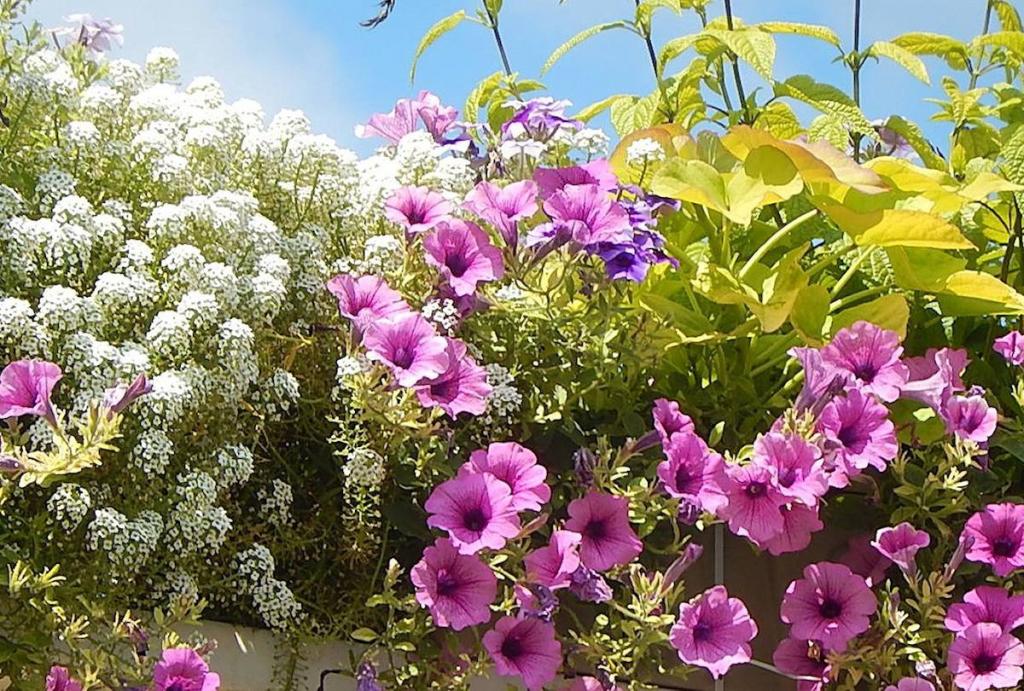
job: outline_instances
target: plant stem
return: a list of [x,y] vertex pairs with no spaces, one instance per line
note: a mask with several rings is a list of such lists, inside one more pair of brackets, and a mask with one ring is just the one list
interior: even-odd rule
[[[734,55],[730,56],[731,61],[738,94],[745,121],[750,121],[750,114],[744,88],[742,82],[738,58]],[[726,13],[727,25],[729,31],[734,31],[734,25],[731,0],[724,0]]]
[[492,13],[490,9],[485,2],[485,10],[488,16],[490,23],[490,27],[492,31],[503,66],[506,75],[512,77],[512,72],[509,59],[499,29],[499,22],[497,13]]
[[[852,61],[850,65],[853,79],[853,97],[858,109],[861,104],[860,74],[863,64],[863,60],[860,54],[861,34],[862,0],[855,0],[854,15],[854,41]],[[855,162],[859,163],[861,159],[861,146],[862,136],[859,132],[852,135]]]
[[[987,0],[985,16],[983,26],[982,35],[988,34],[990,30],[992,14],[994,7],[992,0]],[[971,70],[971,76],[969,89],[974,89],[977,85],[979,79],[984,70],[975,70],[972,65]],[[983,57],[983,47],[978,61]]]
[[813,218],[818,214],[817,209],[812,209],[783,226],[775,233],[763,244],[758,249],[747,261],[739,272],[739,278],[744,278],[755,265],[780,241],[789,233]]
[[834,286],[830,292],[831,297],[836,297],[855,275],[865,260],[870,256],[871,248],[865,248],[851,263],[845,272]]
[[[644,40],[657,84],[661,97],[666,117],[670,123],[674,118],[674,112],[669,99],[658,63],[657,55],[652,38],[652,28],[649,24],[647,27],[643,27],[637,26],[637,31]],[[641,0],[635,0],[636,7],[640,8]]]

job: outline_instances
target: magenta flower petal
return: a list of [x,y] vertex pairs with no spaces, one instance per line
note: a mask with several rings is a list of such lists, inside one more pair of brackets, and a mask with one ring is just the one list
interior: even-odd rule
[[887,687],[885,691],[935,691],[934,685],[930,682],[924,679],[918,678],[904,678],[898,682],[895,686],[891,685]]
[[993,350],[1002,356],[1009,364],[1017,366],[1024,364],[1024,333],[1017,331],[1012,331],[995,340],[993,346]]
[[544,202],[544,210],[552,220],[555,227],[561,229],[575,242],[584,247],[595,245],[604,242],[628,242],[630,227],[628,212],[608,194],[596,185],[569,185],[554,194]]
[[407,313],[372,323],[369,327],[364,339],[368,359],[379,362],[390,368],[398,384],[404,387],[412,387],[438,377],[447,371],[449,366],[448,343],[444,337],[438,336],[432,325],[417,313]]
[[875,540],[870,543],[878,552],[899,566],[902,571],[909,576],[916,574],[916,555],[919,550],[928,547],[930,543],[930,537],[927,532],[915,529],[911,524],[904,522],[894,527],[881,528],[877,531]]
[[498,675],[520,677],[529,691],[540,691],[544,685],[554,679],[562,662],[562,650],[553,625],[536,618],[518,619],[506,616],[499,620],[494,627],[483,636],[483,644],[494,663]]
[[51,397],[54,388],[63,375],[60,367],[54,363],[37,360],[20,360],[9,363],[0,373],[0,419],[29,415],[40,416],[54,423],[55,417]]
[[792,582],[784,595],[781,607],[781,617],[784,622],[791,625],[791,635],[796,638],[820,641],[822,645],[831,650],[842,652],[851,640],[868,629],[870,620],[877,608],[877,601],[862,577],[855,574],[845,565],[828,562],[821,562],[805,567],[802,578]]
[[558,530],[553,532],[547,546],[529,552],[524,559],[528,581],[537,583],[553,590],[569,587],[573,575],[580,566],[579,550],[582,537],[577,533],[566,530]]
[[447,531],[453,543],[462,554],[474,554],[483,549],[501,549],[508,539],[515,537],[521,531],[521,525],[512,504],[509,486],[489,473],[462,474],[437,486],[424,505],[429,515],[426,525]]
[[828,490],[829,484],[824,468],[820,450],[797,435],[771,432],[757,438],[754,444],[754,463],[769,467],[775,472],[779,493],[785,497],[811,507],[816,506],[820,497],[824,496]]
[[45,691],[82,691],[83,687],[81,683],[71,677],[69,672],[65,667],[55,665],[51,667],[46,678],[46,682]]
[[700,437],[691,432],[680,431],[673,434],[664,447],[666,459],[657,466],[657,474],[663,486],[670,496],[691,501],[698,504],[704,511],[715,513],[725,504],[726,498],[722,488],[725,483],[725,465],[720,455],[709,449]]
[[660,436],[663,445],[667,444],[672,435],[678,432],[694,432],[694,425],[692,419],[681,411],[678,403],[664,398],[659,398],[655,402],[652,414],[655,428]]
[[467,196],[465,207],[491,224],[499,231],[507,246],[514,249],[518,246],[519,230],[519,222],[535,215],[539,208],[536,200],[538,191],[536,183],[530,180],[524,180],[506,186],[502,188],[490,182],[482,182]]
[[719,585],[711,588],[690,602],[681,604],[678,619],[671,629],[670,642],[684,662],[707,669],[717,679],[723,676],[733,666],[751,661],[751,648],[749,644],[758,633],[758,629],[741,599],[729,597],[725,587]]
[[947,430],[958,437],[976,442],[984,446],[995,431],[998,420],[998,414],[995,408],[989,405],[982,395],[974,396],[954,396],[948,399],[940,411],[940,415],[946,424]]
[[780,533],[765,543],[759,545],[775,556],[787,553],[802,551],[810,544],[813,534],[823,529],[824,525],[820,519],[817,506],[813,508],[795,503],[782,509],[783,527]]
[[737,535],[745,536],[760,544],[769,542],[782,531],[784,524],[782,509],[790,500],[780,492],[774,472],[770,468],[759,465],[748,465],[744,466],[729,464],[726,468],[725,492],[728,500],[717,512],[719,517],[728,521],[730,530]]
[[491,243],[486,233],[475,224],[455,219],[441,223],[423,240],[427,263],[439,269],[442,277],[455,294],[460,297],[472,295],[480,283],[498,280],[504,275],[504,266],[500,250]]
[[957,687],[966,691],[987,691],[991,689],[1016,689],[1024,674],[1024,645],[1016,638],[1002,630],[997,624],[979,623],[969,627],[955,638],[949,649],[947,658],[948,666]]
[[491,617],[490,607],[497,594],[497,579],[491,569],[476,556],[461,554],[448,538],[440,538],[424,550],[423,557],[411,570],[410,575],[416,590],[416,599],[423,606],[429,609],[436,625],[457,630],[487,622]]
[[460,474],[489,473],[510,487],[512,508],[517,511],[528,510],[539,511],[542,506],[550,500],[551,490],[545,483],[547,472],[546,468],[538,463],[536,456],[533,452],[514,442],[491,443],[486,450],[477,450],[472,453],[469,461],[461,467]]
[[830,667],[825,658],[825,652],[818,643],[789,637],[780,642],[773,654],[773,663],[780,670],[788,674],[798,676],[815,677],[821,680],[817,682],[806,680],[796,682],[798,691],[821,691],[829,679]]
[[163,651],[162,659],[154,667],[153,685],[154,691],[217,691],[220,687],[220,679],[218,674],[209,671],[208,665],[196,651],[190,648],[170,648]]
[[857,476],[870,466],[884,472],[888,462],[894,459],[898,452],[898,444],[893,423],[888,418],[888,409],[873,398],[856,389],[850,389],[845,396],[835,398],[826,405],[819,416],[818,429],[823,436],[827,463],[830,471],[829,481],[832,486],[843,487],[848,483],[848,478]]
[[539,188],[541,199],[547,199],[569,185],[594,185],[604,192],[611,192],[617,188],[618,182],[609,162],[605,159],[599,159],[592,162],[579,166],[555,169],[539,168],[534,172],[533,177]]
[[428,231],[443,221],[450,220],[454,207],[444,196],[425,187],[408,186],[398,188],[385,203],[385,216],[391,221],[403,227],[408,237]]
[[973,538],[973,542],[966,553],[966,559],[990,565],[997,576],[1004,577],[1016,570],[1024,567],[1024,506],[1011,503],[989,504],[984,510],[976,513],[969,518],[962,533],[961,542],[967,537]]
[[448,364],[447,369],[435,378],[416,386],[417,398],[424,407],[439,407],[450,417],[454,419],[461,413],[467,413],[475,416],[483,414],[487,406],[487,401],[493,389],[488,382],[486,370],[479,366],[467,353],[467,346],[460,340],[448,338],[447,359]]
[[841,557],[840,562],[846,565],[856,574],[862,577],[869,586],[873,587],[878,584],[884,579],[886,572],[892,564],[891,560],[882,554],[872,545],[870,535],[862,534],[851,537],[848,541],[847,549]]
[[644,546],[628,522],[628,500],[622,497],[592,491],[582,498],[574,500],[569,504],[568,511],[570,518],[565,524],[565,528],[581,535],[581,559],[584,566],[599,572],[630,562],[640,554]]
[[834,369],[851,375],[851,386],[855,386],[885,402],[895,401],[909,378],[909,370],[900,360],[903,349],[899,344],[899,336],[894,332],[886,330],[868,322],[860,321],[836,334],[831,343],[822,349],[821,356],[824,364]]
[[1009,633],[1024,624],[1024,595],[1009,594],[1004,588],[993,586],[979,586],[965,595],[962,603],[953,604],[948,608],[944,623],[948,630],[959,634],[974,624],[983,623],[997,624],[1004,632]]
[[410,308],[399,293],[391,289],[382,278],[375,276],[364,276],[356,278],[346,274],[340,274],[329,280],[326,286],[328,291],[336,298],[340,314],[351,321],[361,330],[378,321],[410,312]]
[[901,397],[916,400],[929,406],[938,411],[953,394],[964,390],[964,384],[961,378],[969,359],[965,350],[944,348],[940,350],[930,348],[924,356],[904,359],[904,364],[908,367],[909,379],[902,389]]

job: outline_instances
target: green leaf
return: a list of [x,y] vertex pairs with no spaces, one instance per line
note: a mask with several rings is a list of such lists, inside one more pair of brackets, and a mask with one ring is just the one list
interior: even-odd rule
[[945,282],[944,293],[937,296],[940,308],[943,314],[949,316],[1016,315],[1024,314],[1024,296],[996,277],[986,273],[974,271],[960,271],[948,277]]
[[503,0],[484,0],[485,6],[488,11],[493,15],[497,16],[500,13],[503,6]]
[[574,48],[590,38],[603,32],[618,28],[630,28],[630,23],[621,20],[617,20],[592,26],[576,34],[554,50],[541,68],[541,76],[545,75],[558,61]]
[[1018,32],[1023,29],[1020,15],[1014,6],[1006,0],[992,0],[992,5],[1000,21],[1001,28],[1007,32]]
[[586,122],[592,119],[611,107],[617,101],[621,99],[629,99],[630,95],[620,94],[616,94],[603,99],[587,106],[573,116],[574,119]]
[[[1024,127],[1018,127],[1002,148],[1002,171],[1005,177],[1012,182],[1019,184],[1024,184]],[[1015,194],[1018,205],[1024,205],[1024,193]]]
[[357,641],[365,643],[371,643],[377,639],[378,635],[373,629],[365,628],[359,628],[351,632],[350,637]]
[[492,93],[500,86],[505,74],[500,71],[496,71],[479,82],[470,93],[467,98],[464,108],[464,116],[468,122],[473,123],[477,122],[479,110],[484,104]]
[[846,93],[834,86],[818,82],[808,75],[796,75],[783,82],[776,82],[774,86],[775,96],[792,98],[807,104],[825,114],[841,118],[852,131],[873,137],[875,133],[871,123],[856,104]]
[[946,61],[949,66],[956,70],[962,70],[966,68],[968,56],[968,48],[964,43],[956,39],[945,35],[923,32],[913,32],[896,37],[891,42],[917,55],[927,55],[939,57]]
[[830,296],[828,291],[824,286],[816,284],[804,287],[797,295],[789,319],[794,328],[806,343],[816,346],[821,344],[825,321],[829,312],[830,302]]
[[843,205],[827,200],[817,200],[817,206],[824,212],[845,232],[851,236],[858,245],[867,246],[890,247],[895,246],[940,249],[975,249],[974,245],[965,237],[957,227],[939,216],[924,212],[902,209],[885,209],[862,213]]
[[1024,60],[1024,33],[1017,31],[1004,31],[987,34],[976,38],[972,41],[972,46],[992,46],[1002,48],[1019,58]]
[[867,54],[874,57],[885,57],[895,62],[904,68],[913,76],[926,84],[931,83],[925,64],[918,56],[909,50],[892,42],[884,41],[876,41],[867,49]]
[[410,82],[414,82],[416,71],[418,61],[430,46],[434,44],[438,39],[458,26],[467,16],[465,10],[460,10],[440,20],[430,27],[421,40],[416,50],[412,63],[410,74]]
[[858,321],[867,321],[885,329],[895,331],[902,338],[906,336],[909,313],[909,308],[904,297],[900,295],[887,295],[873,301],[855,306],[841,312],[833,317],[830,330],[832,335]]
[[664,72],[667,64],[694,46],[700,37],[699,33],[675,38],[668,41],[663,45],[658,58],[659,71]]
[[711,29],[705,29],[701,34],[714,38],[736,55],[748,63],[759,74],[765,79],[769,81],[773,80],[773,70],[776,52],[776,45],[773,37],[769,34],[751,27],[733,30]]
[[641,98],[635,96],[619,99],[613,102],[610,108],[610,117],[613,125],[618,133],[623,136],[629,133],[652,125],[657,114],[658,94]]
[[903,289],[935,293],[944,290],[948,277],[953,274],[964,269],[966,261],[939,250],[923,248],[892,247],[886,249],[896,285]]
[[791,34],[814,38],[827,42],[837,47],[842,46],[839,36],[829,27],[811,24],[779,21],[771,22],[761,22],[753,27],[773,34]]
[[935,150],[925,136],[922,130],[917,124],[898,116],[890,116],[886,122],[885,127],[902,136],[920,157],[927,167],[937,170],[945,171],[948,167],[946,161]]
[[651,184],[652,192],[658,195],[702,205],[724,213],[728,206],[726,187],[726,182],[718,170],[709,164],[698,160],[688,160],[676,158],[668,160],[656,173]]

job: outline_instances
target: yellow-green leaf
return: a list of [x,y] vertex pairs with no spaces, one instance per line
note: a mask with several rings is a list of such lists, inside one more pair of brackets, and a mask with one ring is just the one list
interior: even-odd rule
[[830,28],[825,26],[803,23],[776,21],[758,23],[754,27],[773,34],[791,34],[814,38],[827,42],[837,47],[841,46],[840,37]]
[[702,205],[724,214],[728,206],[725,178],[714,167],[702,161],[677,159],[669,159],[656,173],[651,184],[652,192],[658,195]]
[[603,32],[618,28],[627,28],[630,26],[626,21],[619,20],[604,23],[589,27],[581,31],[556,48],[551,54],[544,64],[541,69],[541,76],[545,75],[558,61],[574,48],[590,38]]
[[574,117],[574,119],[587,122],[611,107],[617,101],[624,98],[626,99],[631,98],[627,95],[617,94],[598,101],[580,110]]
[[896,332],[903,339],[906,335],[909,318],[909,308],[904,297],[900,295],[887,295],[870,302],[854,306],[833,316],[830,331],[832,335],[858,321],[867,321],[885,329]]
[[823,113],[841,118],[853,131],[872,137],[875,135],[874,128],[855,102],[843,91],[834,86],[818,82],[808,75],[796,75],[782,82],[776,82],[774,88],[776,96],[792,98],[807,104]]
[[968,56],[968,48],[964,43],[956,39],[945,35],[923,32],[913,32],[896,37],[891,42],[917,55],[928,55],[940,57],[946,61],[953,69],[962,70],[966,68]]
[[972,46],[992,46],[1002,48],[1019,58],[1024,59],[1024,33],[1017,31],[1001,31],[980,36],[972,41]]
[[768,81],[772,81],[776,49],[775,41],[770,34],[751,27],[736,30],[706,29],[701,33],[717,40],[737,56],[748,63],[759,74]]
[[829,311],[830,303],[829,291],[823,286],[815,284],[807,286],[800,290],[795,299],[790,316],[790,321],[796,331],[807,344],[816,346],[824,342],[822,337],[825,321]]
[[816,205],[859,245],[886,247],[896,246],[941,249],[974,249],[974,245],[965,237],[957,227],[939,216],[923,212],[900,209],[887,209],[862,213],[828,200],[819,200]]
[[914,123],[899,116],[892,116],[885,122],[885,127],[902,136],[921,158],[925,165],[930,168],[943,171],[947,169],[947,163],[936,151],[927,139],[919,126]]
[[913,76],[926,84],[930,84],[930,79],[925,64],[919,57],[909,50],[895,43],[884,41],[876,41],[867,50],[868,55],[879,57],[885,57],[895,62],[904,68]]
[[966,261],[939,250],[908,247],[891,247],[886,249],[896,284],[903,289],[935,293],[944,291],[948,277],[965,268]]
[[1020,15],[1012,3],[1007,0],[992,0],[992,5],[996,12],[999,18],[1001,27],[1003,31],[1012,32],[1018,32],[1022,30],[1022,24]]
[[414,55],[410,72],[410,82],[414,82],[416,72],[417,64],[419,60],[429,47],[444,35],[458,26],[467,16],[465,10],[461,10],[441,19],[429,28],[422,38],[418,46]]
[[967,316],[1000,314],[1011,315],[1024,314],[1024,296],[996,277],[986,273],[974,271],[960,271],[948,277],[946,281],[943,294],[937,296],[942,314],[950,316]]

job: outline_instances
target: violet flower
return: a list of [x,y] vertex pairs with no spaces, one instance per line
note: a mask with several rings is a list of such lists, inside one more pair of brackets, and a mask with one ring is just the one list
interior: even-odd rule
[[442,106],[439,99],[428,91],[421,91],[416,99],[400,99],[389,113],[373,115],[367,124],[355,126],[355,135],[360,138],[382,137],[392,144],[396,144],[407,135],[417,130],[421,121],[438,144],[445,143],[445,136],[456,125],[457,111],[453,108]]
[[423,233],[435,227],[440,223],[451,219],[454,206],[442,195],[426,187],[412,186],[399,187],[385,203],[384,214],[387,219],[403,227],[407,238]]
[[336,298],[340,315],[351,321],[360,332],[375,322],[411,312],[410,308],[398,292],[390,288],[383,278],[371,275],[356,277],[346,274],[340,274],[327,281],[326,289]]
[[123,46],[124,42],[123,32],[124,28],[122,24],[115,23],[111,18],[98,19],[87,13],[76,13],[64,17],[64,21],[73,25],[56,31],[57,35],[67,35],[95,55],[101,54],[109,51],[115,46]]
[[747,537],[760,544],[768,542],[780,533],[784,525],[782,507],[791,501],[780,491],[775,474],[770,468],[759,465],[748,465],[744,466],[729,464],[726,469],[724,489],[728,501],[717,511],[719,517],[727,521],[730,529],[734,534]]
[[999,354],[1010,364],[1016,366],[1024,365],[1024,333],[1017,331],[1012,331],[995,340],[993,346],[993,350]]
[[79,681],[71,677],[69,670],[62,666],[53,665],[50,669],[45,681],[45,691],[82,691],[83,687]]
[[103,397],[102,406],[107,412],[109,418],[121,413],[133,402],[142,396],[149,394],[152,390],[152,385],[147,379],[146,374],[142,373],[135,378],[132,382],[126,385],[120,383],[113,387],[106,390]]
[[644,545],[629,524],[628,513],[628,499],[591,490],[582,498],[573,500],[568,507],[569,518],[564,527],[581,535],[581,560],[585,566],[599,572],[630,562],[640,554]]
[[514,114],[500,126],[503,139],[518,139],[527,138],[541,140],[546,140],[563,128],[578,130],[583,124],[566,116],[565,109],[572,104],[568,100],[556,100],[550,97],[540,97],[524,101],[510,101],[504,105],[514,109]]
[[424,549],[422,560],[411,569],[410,576],[416,590],[416,601],[429,609],[435,625],[459,630],[487,622],[491,615],[490,607],[497,594],[497,579],[492,570],[475,555],[461,554],[449,538],[438,538],[433,545]]
[[364,338],[368,360],[380,362],[390,368],[399,386],[412,387],[437,378],[449,369],[448,340],[438,335],[431,324],[417,313],[405,313],[371,324]]
[[908,578],[913,578],[917,573],[916,556],[918,551],[929,546],[931,538],[927,532],[915,529],[910,523],[902,522],[896,526],[883,528],[877,531],[875,540],[870,543],[877,551],[897,565]]
[[606,602],[612,599],[613,593],[606,580],[597,572],[582,565],[572,574],[569,587],[571,592],[584,602],[600,603]]
[[771,432],[758,437],[754,444],[754,463],[768,467],[775,472],[779,494],[810,507],[816,506],[820,497],[824,496],[828,490],[829,484],[824,468],[820,450],[798,435]]
[[1024,674],[1024,645],[1016,638],[1002,630],[997,624],[979,623],[971,626],[956,636],[948,651],[947,662],[956,686],[967,691],[986,691],[990,689],[1016,689]]
[[817,507],[810,507],[795,503],[782,508],[783,526],[779,533],[765,542],[760,542],[759,546],[765,549],[774,556],[801,551],[810,544],[813,534],[823,529],[824,525],[820,519]]
[[602,243],[626,242],[629,238],[629,219],[625,210],[613,199],[596,185],[568,185],[544,201],[544,209],[553,222],[536,227],[528,237],[528,244],[534,247],[553,236],[566,237],[584,248]]
[[424,240],[427,263],[439,269],[443,279],[457,296],[468,296],[473,294],[480,283],[498,280],[505,274],[501,251],[491,243],[486,233],[475,224],[456,219],[439,224]]
[[481,367],[468,355],[466,344],[457,339],[447,338],[447,369],[436,377],[415,387],[417,397],[423,407],[440,407],[451,419],[456,419],[460,413],[467,413],[474,416],[482,415],[486,409],[488,399],[492,392],[492,388],[488,382],[486,370]]
[[895,686],[891,685],[887,686],[885,691],[935,691],[934,685],[930,682],[921,678],[904,678],[898,682]]
[[510,487],[489,473],[477,473],[460,475],[437,486],[433,491],[424,506],[429,515],[426,525],[447,531],[454,545],[464,554],[474,554],[483,549],[500,549],[520,532],[521,524],[512,504]]
[[494,663],[498,675],[520,677],[529,691],[541,691],[546,684],[554,679],[562,662],[562,650],[553,625],[536,618],[518,619],[506,616],[500,619],[493,629],[484,634],[482,641],[484,646]]
[[857,389],[850,389],[845,396],[835,397],[823,408],[818,421],[818,430],[822,435],[830,472],[829,483],[834,487],[846,487],[849,478],[859,475],[870,466],[884,472],[888,463],[897,457],[898,447],[894,424],[888,419],[888,409],[870,396]]
[[909,377],[909,369],[900,359],[903,349],[899,344],[899,336],[894,332],[883,329],[869,322],[859,321],[837,333],[831,343],[822,348],[821,355],[824,364],[838,371],[848,373],[852,378],[851,385],[858,387],[885,402],[895,402]]
[[947,611],[944,623],[948,630],[955,633],[961,633],[974,624],[983,623],[997,624],[1005,633],[1009,633],[1024,624],[1024,595],[1011,594],[1001,587],[984,585],[976,588],[964,595],[962,602],[951,605]]
[[489,473],[506,484],[511,489],[511,506],[516,511],[530,510],[537,511],[552,498],[550,487],[545,483],[547,469],[538,463],[536,455],[528,449],[514,442],[499,442],[490,444],[486,450],[477,450],[472,453],[469,461],[460,468],[460,474]]
[[153,687],[154,691],[217,691],[220,687],[220,678],[218,674],[210,671],[208,665],[196,651],[190,648],[171,648],[164,650],[161,660],[154,667]]
[[963,391],[965,387],[961,378],[969,359],[965,350],[945,348],[941,349],[929,349],[924,356],[903,359],[909,371],[909,379],[902,389],[901,397],[921,402],[937,411],[941,410],[948,399],[955,393]]
[[552,534],[547,546],[528,552],[524,559],[527,577],[530,582],[543,585],[553,590],[570,587],[573,575],[579,568],[581,563],[579,553],[581,537],[578,533],[566,530],[556,530]]
[[680,604],[678,619],[671,629],[669,640],[683,662],[707,669],[716,680],[724,676],[732,666],[749,662],[751,658],[750,642],[758,634],[758,629],[741,599],[730,598],[725,587],[718,584],[689,602]]
[[63,375],[60,367],[54,363],[37,360],[19,360],[8,364],[0,373],[0,419],[19,417],[23,415],[32,415],[42,417],[52,424],[57,422],[51,399],[53,389]]
[[818,681],[801,680],[797,682],[797,691],[821,691],[829,679],[831,668],[826,659],[825,652],[817,642],[788,637],[779,643],[773,654],[773,664],[784,673],[797,676],[817,678]]
[[851,640],[868,629],[870,617],[877,611],[877,600],[863,579],[854,573],[845,565],[827,562],[820,562],[806,567],[803,572],[803,578],[793,581],[787,589],[782,601],[781,616],[783,622],[791,625],[791,635],[796,638],[819,641],[830,650],[843,651]]
[[538,189],[536,183],[531,180],[525,180],[510,184],[502,188],[490,182],[480,182],[467,197],[464,206],[495,227],[508,247],[515,252],[519,241],[519,222],[535,215],[538,210],[537,198]]
[[676,432],[664,447],[666,459],[657,466],[657,475],[667,493],[674,498],[687,499],[696,503],[704,510],[710,513],[716,513],[727,501],[722,487],[725,483],[725,465],[720,455],[709,449],[700,437],[691,432]]
[[589,163],[571,167],[554,169],[546,168],[539,168],[534,171],[533,178],[538,185],[540,198],[546,200],[569,185],[595,185],[603,192],[609,193],[617,189],[618,182],[609,162],[605,159],[599,159]]
[[987,564],[992,567],[996,576],[1005,577],[1024,566],[1024,505],[1008,503],[990,504],[982,511],[975,513],[967,521],[961,537],[961,542],[969,538],[973,541],[965,556],[967,560]]
[[998,421],[998,414],[995,408],[989,405],[982,395],[969,395],[967,396],[954,396],[948,399],[940,412],[940,416],[946,424],[947,431],[959,438],[972,441],[986,448],[989,439],[995,431]]
[[870,535],[861,534],[850,537],[847,544],[847,548],[840,558],[840,562],[850,568],[854,573],[863,578],[868,585],[873,587],[881,583],[892,563],[890,559],[879,552],[872,544]]

